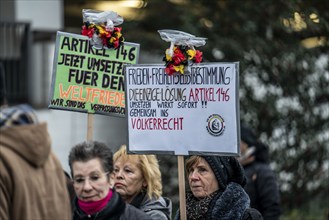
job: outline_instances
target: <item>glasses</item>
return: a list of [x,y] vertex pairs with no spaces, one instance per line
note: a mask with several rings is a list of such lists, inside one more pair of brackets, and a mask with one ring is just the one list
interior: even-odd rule
[[108,174],[110,173],[108,172],[101,174],[93,174],[88,177],[80,176],[73,178],[73,181],[74,185],[79,186],[83,186],[87,180],[90,183],[88,184],[94,185],[99,183],[100,181],[101,183],[102,178]]

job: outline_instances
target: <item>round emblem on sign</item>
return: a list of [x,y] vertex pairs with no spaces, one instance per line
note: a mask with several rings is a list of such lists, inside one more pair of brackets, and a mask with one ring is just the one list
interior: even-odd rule
[[216,114],[213,114],[209,116],[207,120],[207,129],[208,133],[214,136],[219,136],[223,133],[225,129],[225,125],[224,120],[220,115]]

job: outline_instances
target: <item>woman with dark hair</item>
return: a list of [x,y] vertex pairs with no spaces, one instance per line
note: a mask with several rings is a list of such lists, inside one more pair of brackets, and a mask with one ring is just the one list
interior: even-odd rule
[[269,151],[268,147],[259,141],[254,133],[251,129],[241,125],[241,142],[240,147],[242,156],[238,159],[244,168],[247,180],[246,184],[245,189],[249,196],[251,201],[251,207],[255,208],[260,211],[264,218],[264,220],[278,220],[281,213],[279,188],[275,174],[269,165]]
[[[219,156],[192,156],[186,160],[186,169],[190,191],[186,193],[186,215],[188,220],[213,220],[217,219],[226,220],[254,219],[259,220],[263,218],[258,211],[249,207],[250,201],[248,196],[244,190],[243,187],[246,182],[243,169],[235,157]],[[178,212],[175,219],[179,220],[179,212]]]
[[110,219],[127,220],[151,219],[146,214],[122,200],[119,194],[110,188],[110,175],[113,170],[112,150],[103,143],[95,141],[89,141],[77,145],[72,148],[69,155],[69,165],[71,170],[71,174],[73,178],[73,183],[76,196],[73,203],[73,220],[89,219],[106,220]]

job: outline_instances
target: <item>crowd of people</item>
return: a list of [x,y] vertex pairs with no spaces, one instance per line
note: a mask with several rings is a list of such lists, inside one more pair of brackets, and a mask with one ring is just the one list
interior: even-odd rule
[[[162,180],[158,161],[156,155],[144,155],[128,154],[126,146],[122,146],[118,151],[113,154],[111,148],[104,143],[96,141],[86,141],[73,146],[68,157],[71,174],[66,173],[51,149],[51,143],[46,122],[39,122],[33,109],[28,105],[18,105],[13,107],[5,106],[1,107],[0,118],[0,142],[1,150],[0,173],[0,188],[1,194],[0,219],[72,219],[76,220],[89,219],[119,219],[124,220],[141,219],[168,220],[172,219],[180,220],[180,210],[172,210],[172,203],[170,199],[162,196]],[[242,156],[238,158],[225,156],[190,156],[186,161],[186,171],[189,188],[186,192],[186,216],[188,220],[215,219],[278,219],[281,213],[279,191],[274,172],[270,169],[265,146],[259,143],[251,131],[242,126],[241,137],[241,150]],[[247,152],[250,147],[256,148],[251,154],[246,156]]]
[[[170,199],[162,195],[162,180],[158,161],[156,155],[129,154],[124,144],[113,154],[112,149],[104,143],[96,141],[84,141],[73,146],[68,156],[70,174],[64,171],[59,161],[51,150],[51,144],[46,122],[39,122],[32,108],[27,105],[9,106],[1,107],[0,122],[1,129],[0,138],[1,153],[0,170],[0,188],[1,194],[0,219],[72,219],[76,220],[91,219],[119,219],[124,220],[143,219],[164,220],[180,220],[180,210],[172,210],[172,203]],[[187,157],[185,166],[189,188],[186,192],[186,219],[190,220],[215,219],[278,219],[281,213],[279,191],[274,172],[270,168],[268,164],[268,154],[260,151],[265,151],[266,147],[258,142],[251,130],[241,127],[241,157],[195,155]],[[250,147],[257,148],[250,153],[246,153]]]
[[[72,147],[68,156],[70,174],[63,170],[62,166],[52,150],[51,141],[46,122],[39,122],[35,112],[31,106],[25,104],[13,106],[7,105],[4,91],[1,87],[0,128],[0,146],[1,150],[0,171],[0,220],[42,219],[105,220],[111,219],[126,220],[179,220],[181,216],[180,210],[172,210],[172,204],[171,199],[162,195],[162,178],[157,155],[129,154],[126,145],[121,146],[114,154],[111,148],[104,143],[93,140],[79,143]],[[278,220],[281,214],[280,203],[280,194],[275,175],[269,164],[268,148],[258,140],[255,134],[248,128],[241,126],[241,157],[226,156],[192,155],[186,159],[185,167],[187,176],[188,188],[185,195],[186,215],[188,220],[242,219],[247,220]]]

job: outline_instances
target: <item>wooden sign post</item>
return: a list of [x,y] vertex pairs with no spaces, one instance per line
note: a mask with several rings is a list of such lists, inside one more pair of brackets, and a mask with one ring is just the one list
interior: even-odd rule
[[89,113],[88,114],[87,132],[87,140],[89,141],[93,139],[93,123],[94,115]]
[[179,192],[180,210],[180,220],[186,220],[186,207],[185,190],[185,183],[184,160],[184,156],[177,156],[178,158],[178,172],[179,188]]

